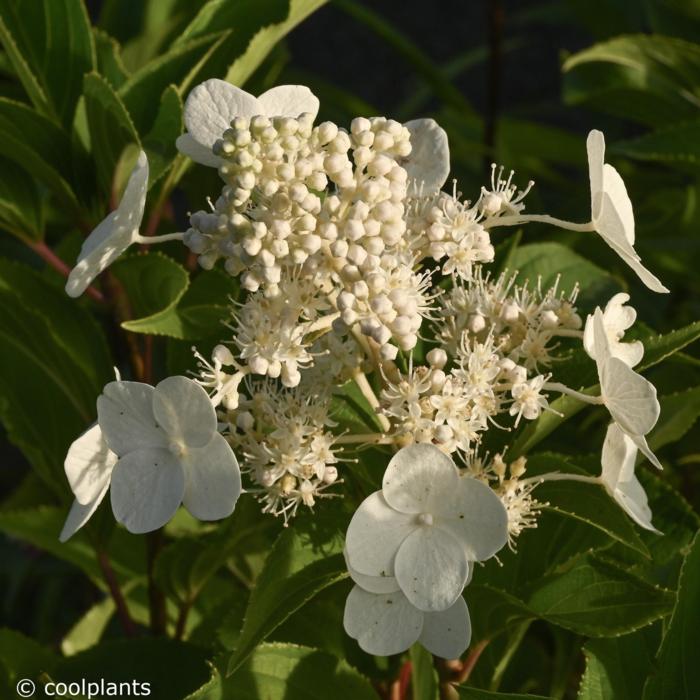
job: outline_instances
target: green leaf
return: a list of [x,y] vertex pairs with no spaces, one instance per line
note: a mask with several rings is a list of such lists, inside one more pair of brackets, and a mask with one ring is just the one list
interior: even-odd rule
[[352,433],[383,432],[382,426],[375,411],[365,397],[354,380],[349,380],[335,391],[332,398],[331,407],[331,416],[338,424],[340,430],[348,430]]
[[618,142],[611,146],[610,151],[637,160],[676,164],[688,163],[694,165],[700,162],[700,120],[694,120],[663,127],[641,136],[635,139]]
[[0,179],[0,226],[17,237],[30,243],[42,240],[44,229],[43,204],[41,196],[36,183],[23,168],[0,157],[0,171],[5,172],[12,172],[12,177],[4,177]]
[[685,558],[680,578],[677,599],[669,625],[664,637],[651,674],[644,687],[644,700],[655,700],[659,698],[673,698],[673,700],[691,700],[700,696],[700,668],[697,662],[697,651],[700,646],[700,628],[696,622],[700,617],[700,535],[697,533]]
[[[183,700],[190,694],[209,682],[214,671],[208,661],[206,650],[177,641],[163,638],[135,638],[126,640],[109,641],[61,661],[54,672],[53,681],[78,682],[82,679],[95,680],[103,677],[106,682],[132,684],[136,681],[141,695],[147,695],[154,700]],[[144,684],[149,684],[147,693]]]
[[170,316],[171,312],[185,293],[189,284],[189,277],[187,271],[172,259],[161,253],[152,252],[142,255],[133,255],[117,261],[111,268],[112,272],[123,286],[126,292],[136,319],[122,323],[122,327],[128,330],[145,333],[158,333],[159,329]]
[[125,148],[132,145],[141,146],[138,133],[125,106],[108,81],[97,73],[91,73],[85,76],[84,85],[85,103],[93,156],[96,163],[100,189],[106,193],[111,193],[116,169]]
[[[563,480],[546,482],[538,486],[535,493],[538,500],[548,504],[547,508],[585,523],[599,529],[612,538],[646,557],[651,555],[635,530],[631,520],[609,495],[602,485]],[[586,474],[568,461],[564,455],[547,454],[535,455],[528,459],[528,473],[539,474],[549,471],[561,471],[567,473]]]
[[582,307],[593,301],[607,299],[619,289],[612,277],[605,271],[574,252],[569,248],[558,243],[535,243],[517,247],[509,258],[508,264],[511,270],[519,272],[518,279],[520,283],[529,282],[531,287],[535,287],[540,279],[542,291],[548,290],[559,280],[558,289],[569,293],[578,285],[581,289],[579,303]]
[[313,525],[316,530],[304,531],[298,523],[282,532],[275,543],[267,559],[263,570],[250,597],[242,630],[235,649],[228,662],[228,674],[233,673],[243,662],[257,645],[262,641],[294,612],[326,587],[346,577],[347,573],[342,552],[343,540],[341,532],[316,514]]
[[410,648],[411,672],[411,684],[413,700],[437,700],[439,696],[439,681],[436,670],[433,665],[433,656],[421,645],[416,643]]
[[[11,698],[18,697],[15,689],[17,681],[24,679],[36,681],[41,673],[52,673],[58,661],[56,656],[35,641],[16,631],[2,627],[0,631],[0,670],[4,669],[6,671],[4,680],[0,672],[0,689],[4,690],[5,697]],[[7,681],[7,687],[3,688],[3,680]]]
[[684,391],[659,397],[661,408],[660,419],[648,439],[649,444],[652,450],[657,450],[663,446],[681,439],[693,426],[700,415],[700,386]]
[[258,646],[245,664],[224,682],[224,697],[239,700],[256,700],[261,697],[267,700],[327,700],[330,696],[336,700],[379,700],[369,681],[343,660],[317,649],[289,644],[271,643]]
[[212,270],[199,273],[178,300],[160,313],[141,319],[130,321],[123,326],[134,332],[162,335],[185,340],[199,340],[217,334],[221,337],[230,335],[230,331],[224,329],[223,324],[231,318],[231,300],[237,297],[239,290],[237,279],[219,270]]
[[639,373],[657,364],[700,338],[700,320],[686,326],[662,335],[652,335],[642,339],[644,346],[644,356],[639,366],[634,369]]
[[102,330],[88,311],[47,281],[33,269],[16,262],[0,258],[0,292],[16,295],[16,303],[27,306],[31,309],[41,309],[44,316],[51,329],[52,340],[60,345],[81,368],[90,381],[91,388],[88,397],[92,408],[94,399],[106,382],[111,379],[114,364],[106,338]]
[[546,696],[526,694],[492,692],[480,689],[463,686],[454,686],[460,700],[553,700]]
[[36,107],[47,116],[56,116],[68,128],[72,122],[76,105],[81,92],[83,75],[93,69],[95,64],[95,52],[90,22],[82,0],[45,0],[28,3],[21,0],[1,0],[0,5],[0,36],[10,59],[28,95]]
[[106,32],[93,26],[93,32],[96,49],[97,69],[100,74],[110,83],[113,89],[118,90],[127,79],[130,74],[123,63],[121,55],[121,48],[118,42]]
[[591,47],[569,57],[564,63],[564,98],[570,104],[589,103],[604,111],[629,119],[652,125],[663,125],[679,120],[696,118],[700,91],[700,47],[694,43],[675,38],[656,35],[632,35],[618,37]]
[[140,134],[144,135],[151,130],[158,113],[158,103],[153,99],[154,95],[161,95],[169,85],[177,85],[181,97],[189,86],[194,73],[221,39],[220,35],[208,35],[181,45],[176,43],[168,52],[148,63],[131,75],[119,90],[119,94],[127,108]]
[[611,698],[618,700],[637,700],[641,697],[646,676],[651,666],[658,642],[656,626],[644,628],[633,633],[619,637],[593,639],[588,641],[583,649],[586,660],[586,668],[579,691],[578,700],[607,700]]
[[183,107],[182,100],[176,87],[172,85],[165,89],[161,97],[159,110],[153,127],[143,141],[149,160],[149,189],[170,168],[178,153],[175,144],[176,138],[183,133]]
[[78,213],[80,208],[73,190],[62,174],[66,169],[66,164],[71,162],[71,152],[70,143],[65,134],[55,123],[24,104],[0,97],[0,127],[3,137],[0,141],[0,155],[12,160],[47,186],[68,209],[73,214]]
[[223,0],[210,0],[201,7],[199,12],[174,44],[174,49],[204,35],[236,28],[227,33],[221,43],[207,60],[207,76],[218,75],[237,86],[243,85],[279,41],[310,14],[323,5],[328,0],[240,0],[234,3]]
[[88,609],[86,613],[76,622],[63,639],[61,643],[61,650],[65,656],[71,656],[92,647],[98,643],[116,609],[113,599],[110,597],[106,597]]
[[590,555],[581,557],[566,573],[549,575],[538,583],[527,599],[528,607],[539,616],[553,623],[581,634],[592,636],[615,636],[635,630],[668,614],[671,610],[674,598],[674,593],[650,584],[610,562]]

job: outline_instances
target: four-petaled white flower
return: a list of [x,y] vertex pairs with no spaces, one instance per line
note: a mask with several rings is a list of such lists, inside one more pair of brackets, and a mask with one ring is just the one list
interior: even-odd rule
[[212,152],[213,146],[231,126],[231,122],[237,117],[249,119],[255,116],[277,116],[297,118],[301,113],[311,113],[315,118],[319,108],[319,100],[307,87],[298,85],[287,85],[275,87],[256,97],[225,81],[217,79],[209,79],[195,87],[188,95],[184,110],[184,119],[187,132],[176,139],[176,145],[179,151],[196,162],[208,166],[217,167],[224,161]]
[[653,464],[661,469],[660,463],[649,447],[644,436],[655,426],[660,413],[660,408],[655,387],[650,382],[630,368],[623,360],[612,354],[609,337],[605,327],[603,314],[600,308],[596,308],[593,316],[592,329],[594,355],[597,367],[601,391],[601,398],[615,422]]
[[360,574],[377,577],[395,576],[399,587],[410,603],[424,612],[442,611],[451,607],[459,597],[468,579],[472,563],[490,558],[506,543],[508,519],[506,510],[499,498],[487,485],[469,477],[461,477],[452,460],[433,444],[414,444],[400,450],[391,460],[384,475],[382,488],[365,499],[354,515],[347,532],[346,545],[348,560],[353,569]]
[[605,142],[603,133],[597,130],[592,130],[587,137],[587,148],[591,197],[591,218],[596,231],[603,239],[623,260],[627,265],[633,269],[643,283],[651,290],[660,293],[669,291],[651,272],[644,267],[639,256],[634,249],[635,235],[635,225],[632,205],[621,176],[614,167],[604,162]]
[[455,659],[461,656],[468,646],[471,638],[471,625],[467,605],[461,596],[446,610],[435,612],[424,612],[415,607],[401,591],[395,577],[376,577],[364,576],[353,570],[348,563],[348,570],[355,584],[346,601],[343,623],[347,634],[358,641],[359,646],[368,653],[382,656],[402,653],[417,641],[434,655],[447,659]]
[[[618,293],[611,298],[603,312],[603,325],[607,336],[609,350],[611,355],[618,358],[630,367],[636,366],[642,359],[644,352],[642,341],[636,341],[625,343],[621,342],[625,332],[634,324],[636,317],[636,312],[633,307],[624,305],[631,299],[627,293]],[[589,315],[586,322],[583,338],[584,349],[592,359],[596,359],[594,339],[594,329],[593,316]]]
[[407,193],[409,197],[428,196],[436,194],[445,182],[450,171],[450,160],[448,139],[445,131],[439,126],[435,120],[428,118],[423,118],[410,121],[403,125],[410,131],[411,153],[400,161],[408,176]]
[[75,499],[59,538],[61,542],[65,542],[88,521],[102,501],[109,487],[113,468],[118,458],[116,454],[110,450],[97,423],[92,426],[70,446],[64,465],[65,472]]
[[181,503],[199,520],[217,520],[230,515],[241,491],[240,470],[235,456],[227,441],[217,430],[216,412],[206,392],[200,385],[184,377],[176,376],[165,379],[155,387],[137,382],[117,381],[107,384],[97,403],[99,422],[72,445],[66,460],[66,471],[76,500],[61,537],[66,539],[85,523],[110,487],[111,503],[115,518],[133,533],[149,532],[162,526],[170,520]]
[[121,255],[130,245],[141,240],[139,233],[144,211],[149,173],[148,161],[145,153],[141,150],[136,164],[130,176],[122,198],[116,210],[110,213],[89,235],[83,243],[76,265],[70,273],[65,288],[67,294],[72,297],[79,297],[96,277]]
[[637,448],[633,441],[613,422],[608,428],[601,456],[602,469],[601,480],[605,488],[620,506],[637,524],[646,529],[661,534],[652,524],[651,519],[652,514],[648,504],[647,496],[642,486],[635,475],[635,462],[637,454]]

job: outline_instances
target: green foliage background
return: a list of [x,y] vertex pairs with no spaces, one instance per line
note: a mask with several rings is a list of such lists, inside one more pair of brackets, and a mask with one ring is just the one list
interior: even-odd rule
[[[463,19],[452,3],[374,3],[351,0],[149,0],[137,4],[108,0],[88,11],[80,0],[0,0],[0,418],[5,431],[0,474],[0,697],[14,698],[17,680],[148,680],[158,700],[364,698],[578,698],[582,700],[670,700],[700,698],[700,544],[698,540],[700,361],[697,356],[700,248],[700,7],[697,0],[482,2],[483,38],[473,45],[450,44],[447,62],[430,57],[435,39],[404,27],[453,25]],[[148,153],[152,175],[145,223],[150,233],[171,231],[220,187],[216,174],[192,167],[174,148],[187,91],[203,79],[220,76],[255,93],[288,81],[308,84],[321,100],[321,116],[346,125],[353,116],[375,114],[376,89],[347,91],[328,56],[353,55],[348,26],[377,53],[357,63],[374,86],[386,65],[399,72],[401,89],[381,91],[381,111],[400,120],[431,114],[447,129],[460,190],[476,194],[491,160],[516,168],[520,181],[537,180],[528,209],[587,218],[588,200],[584,137],[589,128],[603,128],[609,140],[609,158],[623,174],[636,210],[639,254],[673,292],[665,297],[648,293],[599,240],[531,225],[524,236],[499,240],[497,268],[519,269],[522,277],[581,284],[580,310],[586,313],[616,290],[629,290],[641,320],[635,331],[645,342],[644,372],[658,388],[663,414],[649,441],[667,467],[661,475],[639,467],[661,537],[638,530],[597,486],[554,482],[542,487],[539,499],[549,501],[538,528],[522,535],[518,549],[481,568],[465,593],[475,629],[468,660],[457,672],[416,648],[401,658],[378,659],[365,655],[342,631],[342,605],[349,588],[342,557],[342,533],[357,501],[376,487],[388,454],[376,447],[345,467],[348,497],[301,516],[286,530],[244,498],[232,519],[206,526],[179,515],[159,538],[136,537],[114,527],[108,505],[68,544],[58,545],[58,534],[72,497],[61,468],[68,445],[95,418],[95,399],[116,365],[128,375],[153,380],[192,368],[191,344],[206,352],[218,339],[227,296],[237,296],[237,284],[221,271],[198,272],[176,243],[157,253],[133,253],[118,262],[98,285],[101,299],[70,300],[62,291],[62,271],[72,264],[82,239],[112,205],[140,146]],[[512,454],[527,454],[530,473],[554,469],[595,473],[605,414],[562,397],[555,405],[565,416],[548,415],[510,436]],[[543,26],[549,36],[576,36],[575,49],[560,54],[561,88],[544,101],[509,104],[504,77],[525,48],[541,43]],[[336,398],[340,428],[364,432],[373,419],[360,397],[347,391]],[[564,371],[571,386],[592,387],[591,364],[579,350]],[[319,10],[300,31],[322,59],[298,62],[289,33]],[[120,624],[109,589],[119,586],[138,629],[130,638]]]

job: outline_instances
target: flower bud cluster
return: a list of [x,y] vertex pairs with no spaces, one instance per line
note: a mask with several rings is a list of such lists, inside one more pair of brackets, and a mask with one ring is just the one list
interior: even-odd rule
[[475,270],[474,279],[467,285],[457,278],[452,288],[441,300],[439,334],[446,347],[455,352],[464,337],[483,341],[487,336],[491,336],[495,345],[504,356],[529,370],[550,367],[558,335],[568,335],[582,327],[582,321],[574,306],[578,291],[576,287],[568,296],[558,290],[559,280],[543,293],[539,280],[534,290],[527,284],[516,285],[516,276],[505,272],[494,279],[479,266]]
[[307,394],[299,389],[285,389],[268,380],[248,382],[246,389],[247,397],[241,396],[238,410],[227,414],[229,427],[228,440],[238,455],[243,455],[242,470],[250,475],[256,487],[251,490],[264,505],[263,512],[284,516],[285,522],[295,515],[300,504],[312,508],[316,499],[331,496],[326,490],[338,480],[337,461],[337,450],[334,446],[335,436],[327,429],[335,424],[329,419],[330,399],[328,394]]

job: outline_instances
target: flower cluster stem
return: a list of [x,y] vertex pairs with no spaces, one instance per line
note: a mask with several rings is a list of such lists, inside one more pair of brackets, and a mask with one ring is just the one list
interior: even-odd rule
[[493,217],[487,220],[482,224],[485,229],[495,228],[501,226],[517,226],[533,222],[537,222],[544,223],[564,229],[579,232],[592,232],[596,230],[593,222],[578,224],[547,215],[519,215]]
[[129,612],[127,604],[120,587],[115,573],[112,567],[107,553],[103,550],[97,550],[97,556],[98,564],[102,572],[112,598],[115,604],[116,612],[124,632],[127,637],[132,637],[136,635],[136,626]]
[[147,568],[148,592],[150,619],[150,625],[152,633],[157,636],[165,636],[167,629],[167,618],[165,597],[162,591],[155,581],[155,563],[163,542],[163,531],[160,529],[147,534]]
[[384,431],[389,431],[391,427],[390,422],[386,416],[378,412],[380,405],[380,403],[377,397],[369,383],[365,374],[359,370],[353,375],[356,383],[363,395],[367,400],[371,407],[377,411],[376,415]]

